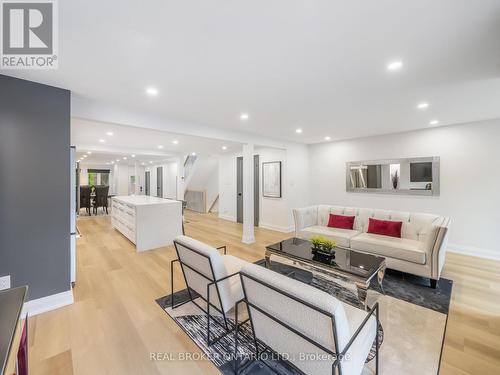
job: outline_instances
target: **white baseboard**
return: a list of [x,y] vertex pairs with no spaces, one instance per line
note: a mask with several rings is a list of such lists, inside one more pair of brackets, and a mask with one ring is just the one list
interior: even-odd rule
[[[294,227],[293,226],[287,227],[280,226],[268,223],[263,222],[259,222],[259,227],[267,229],[285,233],[289,233],[294,231]],[[236,222],[236,217],[219,213],[218,217],[221,219],[230,221],[235,222]]]
[[253,236],[246,236],[248,237],[243,237],[242,239],[242,243],[249,244],[255,243],[256,241],[255,242],[255,237]]
[[231,216],[229,215],[225,215],[221,213],[220,212],[218,216],[221,220],[222,219],[234,222],[236,221],[236,217]]
[[70,290],[56,294],[51,295],[37,299],[29,301],[24,304],[22,312],[23,317],[27,312],[29,316],[33,316],[68,305],[73,304],[74,300],[72,290]]
[[288,227],[278,226],[273,224],[261,222],[259,222],[259,227],[280,232],[287,233],[293,232],[294,231],[294,227],[292,226]]
[[448,252],[451,252],[465,255],[478,257],[488,259],[496,260],[500,260],[500,249],[497,250],[480,248],[476,247],[456,245],[454,244],[448,244],[447,249]]

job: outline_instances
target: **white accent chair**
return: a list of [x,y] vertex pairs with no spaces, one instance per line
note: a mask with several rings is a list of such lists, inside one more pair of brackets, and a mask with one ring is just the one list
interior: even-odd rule
[[[246,303],[254,336],[254,344],[257,358],[259,355],[258,343],[264,344],[267,350],[272,349],[303,373],[317,375],[358,375],[362,373],[366,360],[375,339],[377,348],[375,362],[376,371],[378,375],[378,337],[377,332],[378,302],[368,312],[351,306],[320,290],[260,266],[248,263],[242,269],[240,275],[245,297],[242,302]],[[236,321],[235,340],[235,359],[237,352],[239,327]],[[236,358],[234,365],[237,372],[241,369]],[[238,311],[239,302],[235,310]]]
[[[444,263],[450,223],[450,218],[443,216],[421,213],[394,211],[366,208],[359,208],[323,205],[318,205],[293,210],[295,225],[295,236],[304,239],[309,239],[313,236],[319,235],[336,241],[339,246],[349,248],[353,250],[382,256],[386,258],[387,267],[393,269],[412,274],[429,278],[431,282],[431,287],[435,287],[441,273]],[[401,238],[392,237],[368,233],[369,218],[384,220],[402,221],[402,227]],[[355,216],[354,226],[353,230],[332,228],[327,226],[330,214]]]
[[[214,309],[222,315],[226,331],[231,333],[227,318],[226,313],[234,307],[236,302],[243,297],[240,279],[237,274],[247,262],[230,255],[226,255],[226,246],[215,248],[187,236],[182,235],[175,238],[174,243],[178,258],[171,262],[171,305],[173,309],[187,302],[191,302],[206,313],[208,325],[207,330],[207,342],[210,346],[224,336],[211,340],[210,335],[210,322],[221,323],[211,317],[210,308]],[[190,299],[174,306],[174,288],[173,284],[174,276],[174,262],[180,263]],[[206,304],[206,309],[202,308],[195,300],[200,297]],[[225,255],[220,255],[218,250],[223,249]]]

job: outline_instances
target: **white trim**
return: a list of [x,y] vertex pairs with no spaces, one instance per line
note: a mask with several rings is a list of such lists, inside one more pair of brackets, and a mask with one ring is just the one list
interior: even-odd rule
[[262,228],[285,233],[290,233],[294,231],[294,227],[293,226],[285,227],[272,224],[269,223],[259,222],[259,228]]
[[255,237],[250,235],[251,236],[243,236],[242,241],[242,243],[249,244],[255,243],[256,241],[255,242]]
[[464,246],[452,244],[448,244],[447,251],[460,254],[488,259],[496,260],[500,260],[500,249],[498,250],[488,249],[469,246]]
[[236,222],[236,217],[228,215],[225,215],[221,213],[219,213],[218,217],[221,219],[227,220],[229,221]]
[[51,295],[37,299],[29,301],[24,304],[22,312],[23,317],[27,312],[29,316],[33,316],[68,305],[73,304],[74,300],[71,288],[70,290],[56,294]]

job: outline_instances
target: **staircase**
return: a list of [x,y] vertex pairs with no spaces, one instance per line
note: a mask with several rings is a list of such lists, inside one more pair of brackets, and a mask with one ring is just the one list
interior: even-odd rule
[[217,213],[218,211],[219,195],[218,193],[215,199],[211,205],[208,211],[208,213]]
[[186,157],[184,164],[184,198],[187,203],[187,208],[199,212],[207,213],[218,209],[218,205],[219,183],[218,178],[218,161],[215,157],[190,155]]
[[196,161],[198,157],[199,156],[190,154],[186,158],[184,164],[184,177],[183,175],[184,182],[184,186],[186,187],[186,191],[189,185],[189,181],[190,181],[194,173],[196,166]]

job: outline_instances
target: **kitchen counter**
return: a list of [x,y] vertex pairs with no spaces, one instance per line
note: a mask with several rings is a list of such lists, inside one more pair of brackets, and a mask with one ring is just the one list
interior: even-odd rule
[[175,200],[160,198],[151,196],[141,195],[132,195],[130,196],[116,196],[112,199],[121,202],[130,204],[136,206],[141,205],[164,204],[177,204],[181,202]]

